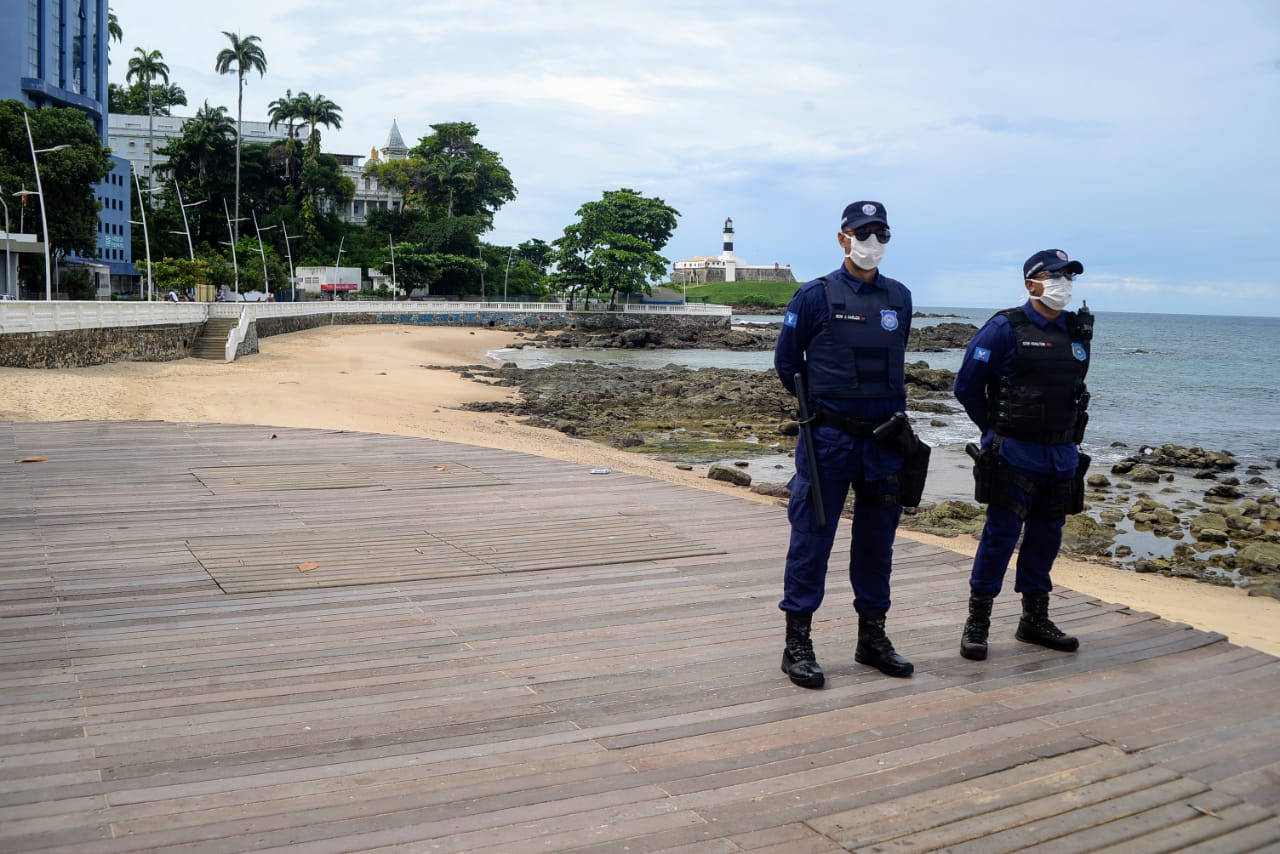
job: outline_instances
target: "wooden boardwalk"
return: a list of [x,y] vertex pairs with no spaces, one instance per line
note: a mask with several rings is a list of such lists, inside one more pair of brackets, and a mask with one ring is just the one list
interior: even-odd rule
[[202,424],[76,422],[0,425],[0,851],[87,852],[691,852],[1280,850],[1280,660],[1206,633],[1060,588],[1052,612],[1083,646],[1072,656],[1015,643],[1016,596],[997,600],[990,659],[973,663],[958,656],[969,560],[948,550],[899,540],[890,634],[916,666],[915,678],[896,681],[852,662],[856,626],[844,573],[835,570],[814,636],[830,681],[821,692],[794,688],[779,671],[783,619],[776,608],[788,531],[784,510],[728,496],[526,455],[425,440],[340,432]]

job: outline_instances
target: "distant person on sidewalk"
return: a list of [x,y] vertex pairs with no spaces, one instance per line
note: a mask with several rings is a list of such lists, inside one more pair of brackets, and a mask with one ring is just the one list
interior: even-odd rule
[[1022,614],[1015,636],[1018,640],[1070,653],[1078,648],[1078,639],[1063,633],[1049,617],[1050,572],[1061,545],[1065,516],[1082,511],[1084,480],[1090,459],[1078,450],[1087,421],[1088,392],[1084,380],[1089,367],[1093,320],[1086,304],[1077,312],[1066,311],[1075,277],[1083,273],[1083,265],[1059,249],[1037,251],[1024,263],[1024,285],[1029,297],[1022,305],[996,313],[969,342],[953,388],[957,398],[982,433],[981,444],[968,446],[975,461],[975,499],[987,505],[985,524],[971,572],[969,610],[961,641],[961,656],[975,660],[986,659],[992,602],[998,594],[1020,534],[1023,538],[1016,566],[1015,589],[1022,596]]
[[[907,286],[878,272],[880,261],[891,236],[885,209],[879,201],[857,201],[844,208],[837,237],[845,259],[838,269],[799,288],[788,306],[776,345],[774,367],[786,389],[801,398],[801,412],[809,412],[795,452],[796,472],[789,485],[791,534],[784,575],[784,594],[779,606],[786,616],[786,638],[781,667],[795,685],[822,688],[826,677],[816,658],[811,638],[811,619],[823,601],[829,559],[841,513],[851,487],[855,496],[849,571],[859,623],[855,659],[894,677],[910,677],[914,666],[896,652],[884,629],[889,606],[893,540],[902,510],[898,497],[902,455],[871,436],[874,430],[905,410],[905,352],[912,315],[912,298]],[[798,395],[796,376],[804,388]]]

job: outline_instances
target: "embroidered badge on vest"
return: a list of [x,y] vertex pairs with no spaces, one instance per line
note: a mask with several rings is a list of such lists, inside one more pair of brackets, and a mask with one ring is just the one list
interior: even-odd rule
[[898,315],[894,309],[882,309],[880,313],[881,317],[881,325],[884,330],[889,331],[895,331],[899,325]]
[[1077,342],[1073,342],[1072,347],[1072,353],[1075,359],[1084,362],[1087,358],[1087,353],[1082,343]]

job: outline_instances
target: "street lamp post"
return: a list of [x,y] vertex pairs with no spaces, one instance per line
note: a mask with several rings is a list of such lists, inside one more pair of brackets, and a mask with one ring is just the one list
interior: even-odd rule
[[513,245],[509,250],[509,255],[504,274],[504,287],[503,291],[504,297],[503,301],[507,302],[507,287],[509,275],[509,271],[512,261],[514,249]]
[[50,148],[40,149],[35,148],[28,115],[24,113],[24,120],[29,141],[37,186],[35,193],[40,197],[41,219],[42,226],[46,275],[46,301],[52,301],[52,269],[49,246],[50,242],[48,231],[45,198],[43,194],[37,155],[41,153],[47,153],[61,150],[71,147],[66,144],[57,145]]
[[[232,226],[232,220],[230,215],[225,197],[223,198],[224,208],[224,213],[226,217],[230,239],[228,244],[231,249],[233,263],[234,283],[234,289],[235,293],[239,294],[238,264],[235,241],[235,231]],[[237,222],[244,219],[240,217]]]
[[182,214],[184,225],[184,232],[171,232],[174,233],[185,233],[188,243],[190,260],[194,261],[194,253],[193,244],[189,228],[189,224],[186,212],[186,208],[193,207],[203,204],[208,200],[201,200],[190,203],[184,203],[182,197],[180,186],[175,178],[173,183],[179,203]]
[[296,277],[292,258],[290,240],[297,239],[301,235],[289,235],[287,232],[287,224],[282,221],[281,228],[285,243],[290,272],[291,296],[291,303],[296,301]]
[[[340,245],[337,252],[337,258],[335,262],[335,275],[337,275],[337,270],[341,265],[341,258],[345,251],[343,248],[345,240],[345,234],[343,234],[340,239]],[[333,301],[337,301],[337,284],[335,281],[332,285],[333,289],[331,299]]]
[[[146,253],[147,265],[146,299],[150,302],[154,297],[149,239],[146,216],[146,205],[136,169],[132,171],[139,199],[139,213],[142,221],[130,221],[131,224],[141,224],[144,234],[144,245]],[[157,192],[163,188],[153,187],[145,191],[149,194]]]
[[9,210],[3,196],[3,189],[0,185],[0,203],[3,207],[4,213],[5,249],[5,260],[4,293],[8,294],[11,289],[10,277],[12,273],[11,266],[11,251],[10,246],[12,239],[10,232]]
[[396,275],[393,239],[389,233],[388,236],[390,249],[392,280],[392,301],[395,301],[397,292]]
[[277,227],[273,225],[262,228],[259,227],[256,219],[256,210],[253,210],[252,217],[259,244],[259,249],[262,259],[264,278],[264,291],[268,296],[270,295],[267,266],[265,256],[265,250],[261,236],[263,231],[267,231]]

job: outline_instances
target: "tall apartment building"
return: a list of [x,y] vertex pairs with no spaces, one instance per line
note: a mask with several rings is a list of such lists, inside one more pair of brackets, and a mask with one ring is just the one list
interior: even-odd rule
[[[16,99],[32,107],[71,107],[83,111],[98,132],[104,145],[108,144],[107,96],[108,58],[108,0],[3,0],[0,4],[0,99]],[[93,190],[101,205],[96,251],[94,258],[68,257],[62,263],[85,265],[96,278],[99,295],[109,293],[112,283],[124,291],[128,277],[137,276],[131,258],[130,221],[132,188],[127,160],[112,155],[113,171]]]

